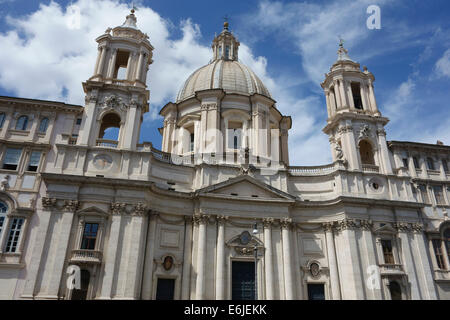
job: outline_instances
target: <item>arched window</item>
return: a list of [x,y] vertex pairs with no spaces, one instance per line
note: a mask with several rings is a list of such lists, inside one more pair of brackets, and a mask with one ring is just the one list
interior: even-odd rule
[[49,120],[48,118],[43,118],[40,123],[39,130],[39,132],[44,133],[46,132],[48,126]]
[[359,150],[362,164],[364,164],[375,165],[374,156],[371,144],[367,141],[366,140],[362,140],[359,144]]
[[238,122],[237,122],[232,121],[228,122],[228,148],[231,149],[240,149],[242,144],[242,127],[243,127],[242,123]]
[[3,124],[5,119],[5,115],[4,113],[0,113],[0,128],[4,127],[3,126]]
[[6,217],[6,214],[8,210],[8,206],[4,202],[0,201],[0,235],[1,235],[3,230]]
[[402,300],[402,293],[401,288],[397,281],[390,281],[389,286],[389,290],[391,295],[391,299],[394,300]]
[[25,130],[27,129],[28,121],[28,117],[26,116],[22,116],[20,117],[19,117],[16,123],[16,125],[15,129],[18,130]]
[[99,137],[99,139],[104,139],[114,141],[119,141],[120,125],[121,120],[120,118],[117,114],[113,113],[109,113],[103,117],[100,128]]

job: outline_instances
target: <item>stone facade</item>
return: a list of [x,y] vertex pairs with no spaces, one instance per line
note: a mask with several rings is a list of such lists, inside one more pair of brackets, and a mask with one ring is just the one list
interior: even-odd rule
[[[247,294],[259,299],[450,299],[449,233],[450,185],[450,146],[409,142],[387,141],[384,126],[389,122],[378,110],[373,86],[374,76],[349,58],[346,50],[340,45],[337,59],[322,84],[326,96],[328,119],[324,131],[329,137],[334,162],[326,166],[306,167],[289,166],[288,131],[292,125],[291,118],[280,113],[268,91],[252,71],[237,61],[239,43],[226,24],[223,31],[213,41],[213,60],[188,78],[176,101],[163,106],[162,151],[153,148],[152,143],[138,143],[143,114],[148,111],[149,92],[145,84],[153,49],[146,35],[136,28],[136,18],[132,12],[121,26],[108,30],[97,39],[99,50],[93,76],[83,84],[86,95],[85,107],[54,102],[0,96],[0,160],[0,299],[153,299],[170,296],[175,299],[229,299]],[[246,292],[239,292],[236,283],[242,284],[242,262],[255,267],[254,280]],[[120,129],[116,140],[104,139],[103,134],[110,126]],[[81,274],[80,285],[71,288],[71,270]]]

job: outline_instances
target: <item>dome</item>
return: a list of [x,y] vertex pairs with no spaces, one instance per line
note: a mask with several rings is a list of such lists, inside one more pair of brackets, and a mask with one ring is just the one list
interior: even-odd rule
[[240,44],[235,37],[229,30],[228,22],[225,22],[223,31],[219,35],[215,37],[212,43],[213,57],[209,64],[198,69],[187,79],[179,92],[177,96],[177,103],[193,97],[197,91],[213,89],[222,89],[227,93],[234,93],[246,95],[251,95],[257,93],[271,98],[270,93],[262,82],[251,69],[238,61],[238,49]]
[[262,82],[251,69],[236,60],[225,60],[221,59],[212,61],[211,63],[198,69],[186,80],[177,97],[177,103],[185,100],[194,96],[197,91],[212,89],[222,89],[227,93],[235,93],[249,95],[256,93],[269,97],[271,97],[269,92]]

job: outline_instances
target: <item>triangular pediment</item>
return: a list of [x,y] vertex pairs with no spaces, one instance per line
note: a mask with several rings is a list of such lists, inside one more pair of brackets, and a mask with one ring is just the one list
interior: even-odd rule
[[89,207],[88,207],[78,211],[76,212],[80,215],[89,215],[104,216],[108,216],[109,214],[103,210],[95,206],[91,206]]
[[207,194],[228,197],[232,196],[239,198],[245,198],[259,200],[269,199],[278,200],[284,200],[295,201],[296,197],[282,191],[256,179],[247,175],[241,175],[216,184],[206,187],[197,191],[197,194],[201,195],[205,195]]
[[378,228],[377,227],[374,231],[374,233],[378,234],[382,233],[386,233],[395,234],[397,231],[390,223],[388,224],[384,224]]

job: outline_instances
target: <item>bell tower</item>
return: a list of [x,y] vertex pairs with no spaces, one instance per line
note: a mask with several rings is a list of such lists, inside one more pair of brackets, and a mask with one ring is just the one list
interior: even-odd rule
[[381,172],[387,174],[392,174],[392,167],[388,152],[384,127],[390,121],[381,115],[376,102],[373,84],[376,78],[365,66],[361,72],[360,64],[351,59],[341,40],[338,51],[338,59],[332,66],[329,73],[325,73],[325,80],[321,85],[325,92],[328,117],[326,126],[323,130],[329,137],[334,161],[339,160],[346,162],[350,170]]
[[143,115],[149,108],[148,102],[150,95],[146,85],[146,77],[149,66],[152,62],[152,54],[153,48],[149,41],[149,37],[138,29],[136,25],[136,19],[133,8],[123,24],[112,29],[108,28],[103,35],[99,36],[96,40],[98,44],[98,53],[93,75],[82,85],[85,93],[85,108],[81,125],[79,138],[76,144],[84,146],[97,146],[130,150],[135,150],[138,142]]

